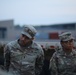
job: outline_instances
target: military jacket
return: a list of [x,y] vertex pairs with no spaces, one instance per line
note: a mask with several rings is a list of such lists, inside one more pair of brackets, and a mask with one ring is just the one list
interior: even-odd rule
[[50,69],[51,75],[76,75],[76,51],[74,50],[73,49],[71,53],[67,55],[63,50],[58,50],[60,51],[56,51],[53,55],[50,61]]
[[39,75],[43,65],[44,55],[43,51],[40,45],[34,42],[31,43],[33,44],[27,47],[22,47],[19,45],[17,40],[12,42],[11,42],[7,44],[4,50],[5,63],[5,67],[7,71],[11,72],[15,75]]

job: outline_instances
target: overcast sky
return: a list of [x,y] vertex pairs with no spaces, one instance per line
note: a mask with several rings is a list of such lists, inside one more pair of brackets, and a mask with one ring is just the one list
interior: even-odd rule
[[0,0],[0,21],[3,20],[7,20],[12,19],[14,20],[14,24],[18,24],[22,25],[26,24],[37,25],[45,24],[44,25],[52,24],[65,23],[67,23],[76,22],[76,0]]

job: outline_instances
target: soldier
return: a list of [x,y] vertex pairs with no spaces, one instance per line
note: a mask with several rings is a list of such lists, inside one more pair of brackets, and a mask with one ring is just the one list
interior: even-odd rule
[[[52,56],[55,51],[55,49],[53,48],[51,48],[51,45],[48,43],[46,43],[44,51],[44,63],[43,70],[41,74],[42,75],[50,75],[49,67],[50,61],[50,60]],[[52,46],[52,47],[53,47],[54,46]]]
[[10,72],[11,72],[15,75],[39,75],[42,69],[44,56],[44,53],[40,45],[35,42],[34,39],[36,32],[37,32],[35,28],[31,26],[25,26],[23,30],[19,39],[11,42],[6,45],[4,50],[5,64],[5,69]]
[[51,75],[76,75],[76,50],[73,49],[74,43],[74,38],[71,33],[72,32],[65,32],[59,35],[60,38],[60,41],[62,48],[54,53],[50,61],[50,69]]
[[44,52],[45,60],[50,61],[50,60],[52,56],[55,51],[54,46],[52,46],[48,43],[46,43]]

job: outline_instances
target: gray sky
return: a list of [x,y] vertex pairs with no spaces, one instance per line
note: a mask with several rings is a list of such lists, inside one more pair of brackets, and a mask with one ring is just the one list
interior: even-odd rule
[[21,25],[28,24],[37,25],[46,24],[44,25],[51,24],[66,23],[76,22],[76,0],[0,0],[0,20],[4,20],[13,19],[15,24],[19,24]]

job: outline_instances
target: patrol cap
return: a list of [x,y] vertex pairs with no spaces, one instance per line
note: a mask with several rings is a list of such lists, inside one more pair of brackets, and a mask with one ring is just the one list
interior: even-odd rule
[[32,26],[28,26],[30,25],[26,26],[28,25],[24,26],[24,28],[22,32],[20,32],[30,38],[34,37],[37,32],[35,28]]
[[71,33],[72,32],[65,32],[61,34],[60,33],[59,37],[61,41],[67,41],[73,39],[74,39],[74,38]]
[[50,49],[50,44],[48,43],[46,43],[45,47],[46,51],[48,49]]
[[49,44],[51,43],[46,43],[45,48],[45,50],[52,49],[56,48],[54,47],[56,46]]

